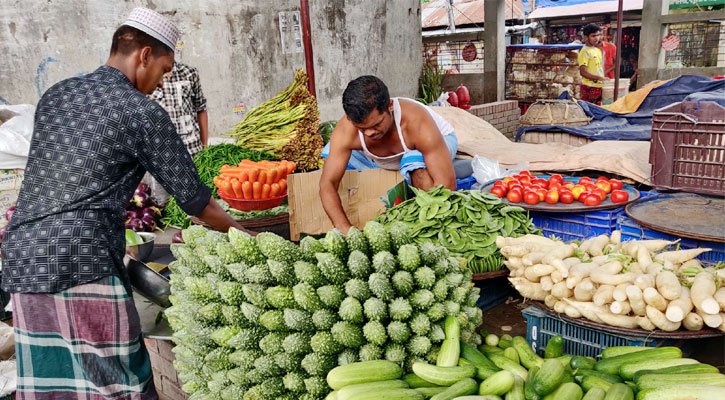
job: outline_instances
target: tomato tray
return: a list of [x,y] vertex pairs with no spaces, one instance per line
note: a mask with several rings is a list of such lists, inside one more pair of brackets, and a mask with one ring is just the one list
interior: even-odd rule
[[279,196],[258,200],[248,200],[231,198],[224,195],[219,191],[218,194],[220,198],[226,202],[229,206],[241,211],[249,211],[264,210],[279,206],[287,196],[287,192]]

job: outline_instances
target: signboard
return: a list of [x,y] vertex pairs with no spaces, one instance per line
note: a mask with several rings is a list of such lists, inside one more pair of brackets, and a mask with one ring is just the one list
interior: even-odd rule
[[281,44],[283,54],[298,53],[302,53],[304,50],[302,42],[301,20],[300,11],[283,11],[278,13],[278,16]]
[[477,50],[476,46],[472,43],[467,43],[469,44],[466,44],[462,51],[462,57],[466,62],[470,62],[474,61],[477,57]]
[[725,0],[670,0],[669,9],[679,9],[697,7],[701,7],[721,5],[725,5]]
[[663,49],[667,51],[671,51],[676,49],[679,45],[680,43],[680,39],[677,35],[673,34],[669,34],[671,35],[667,35],[662,41],[661,44]]

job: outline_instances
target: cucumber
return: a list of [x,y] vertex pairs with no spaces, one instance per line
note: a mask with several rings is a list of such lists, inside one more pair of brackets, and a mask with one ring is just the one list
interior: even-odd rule
[[565,355],[555,358],[560,361],[567,371],[570,371],[571,369],[570,365],[572,357],[574,356],[568,355]]
[[582,399],[583,400],[604,400],[606,393],[603,389],[596,387],[591,389],[587,392],[586,393]]
[[337,400],[337,391],[332,391],[326,396],[324,400]]
[[566,373],[564,367],[561,362],[556,359],[547,359],[544,363],[537,374],[532,383],[534,390],[538,395],[543,396],[553,392],[560,385],[565,373]]
[[583,396],[583,392],[581,387],[575,383],[564,383],[558,387],[555,391],[544,397],[543,400],[581,400]]
[[575,376],[580,383],[584,377],[589,376],[594,376],[611,383],[619,383],[624,382],[619,375],[615,375],[599,371],[593,370],[581,369],[576,372]]
[[706,364],[697,363],[699,364],[694,364],[670,367],[666,368],[645,370],[640,370],[635,373],[633,379],[636,384],[642,375],[655,374],[661,375],[666,374],[687,374],[710,373],[717,373],[720,371],[716,367]]
[[456,398],[455,400],[502,400],[500,396],[494,395],[470,395],[468,396],[461,396]]
[[460,366],[467,365],[471,365],[475,366],[477,370],[476,377],[481,380],[484,380],[500,370],[500,368],[496,367],[491,368],[478,365],[460,357],[458,365]]
[[518,364],[520,363],[519,361],[519,357],[517,351],[512,347],[510,347],[505,349],[503,355],[510,359]]
[[358,393],[365,393],[371,391],[376,391],[386,389],[406,389],[410,386],[405,382],[401,380],[388,380],[386,381],[371,382],[359,384],[348,385],[338,390],[336,400],[348,400]]
[[451,339],[446,338],[442,343],[437,358],[436,365],[442,367],[452,367],[457,365],[460,354],[460,346],[459,339],[455,338]]
[[407,374],[401,379],[408,384],[410,388],[434,387],[438,386],[425,380],[412,373],[411,374]]
[[630,381],[625,381],[624,384],[625,384],[636,394],[638,390],[639,390],[637,385],[634,382]]
[[448,387],[438,386],[434,386],[436,387],[421,387],[414,389],[417,391],[421,393],[427,399],[428,399],[448,389]]
[[637,383],[638,389],[643,390],[672,385],[679,385],[683,383],[692,384],[696,384],[725,387],[725,375],[717,373],[707,373],[703,374],[667,374],[663,375],[653,374],[643,375]]
[[524,379],[518,376],[514,376],[514,384],[512,388],[505,394],[505,400],[525,400],[524,387]]
[[349,385],[372,382],[399,379],[403,374],[403,370],[398,364],[385,360],[376,360],[370,361],[358,362],[336,367],[327,374],[327,383],[333,390],[337,390]]
[[507,348],[511,347],[512,345],[512,340],[502,338],[502,339],[499,340],[498,347],[505,350]]
[[449,386],[465,378],[473,378],[476,374],[476,369],[473,365],[469,365],[449,367],[441,367],[421,362],[414,362],[412,368],[414,373],[421,378],[429,382],[442,386]]
[[631,388],[627,385],[623,383],[616,383],[611,386],[607,391],[604,400],[634,400],[634,394]]
[[482,382],[479,387],[479,395],[485,395],[489,394],[498,395],[502,395],[509,391],[514,386],[515,376],[511,372],[504,370],[496,373]]
[[597,387],[602,389],[606,392],[610,388],[613,383],[604,380],[598,377],[594,376],[585,376],[581,383],[581,387],[587,392],[593,388]]
[[479,366],[494,368],[498,369],[484,354],[473,346],[463,342],[459,343],[461,344],[460,357],[461,357]]
[[636,400],[677,400],[681,399],[694,400],[712,400],[725,398],[725,387],[691,384],[684,384],[677,386],[668,386],[651,389],[642,390],[637,393]]
[[571,358],[570,365],[572,369],[593,369],[596,362],[595,358],[589,357],[575,356]]
[[485,344],[491,346],[497,346],[499,341],[499,339],[497,335],[493,334],[490,334],[485,337]]
[[559,357],[563,355],[563,338],[560,336],[553,336],[549,341],[546,346],[545,350],[545,354],[544,358],[554,358]]
[[675,347],[661,347],[663,348],[658,348],[639,351],[612,357],[601,360],[595,364],[595,370],[597,370],[613,374],[617,374],[621,366],[625,364],[646,360],[652,360],[656,359],[661,360],[679,358],[683,357],[680,349]]
[[480,351],[485,355],[487,356],[492,353],[502,353],[504,349],[501,349],[496,346],[492,346],[484,344],[478,347],[479,351]]
[[375,390],[356,394],[348,400],[424,400],[424,396],[420,393],[413,389],[383,389],[381,390]]
[[530,369],[535,366],[541,368],[544,362],[542,358],[535,354],[528,343],[522,336],[517,336],[512,339],[514,349],[515,349],[518,354],[520,363],[528,369]]
[[686,365],[698,364],[697,360],[686,358],[672,358],[674,359],[658,360],[646,360],[624,364],[619,368],[619,375],[626,380],[632,380],[636,372],[641,370],[665,368]]
[[535,377],[539,370],[539,367],[534,367],[528,371],[528,375],[525,381],[524,386],[524,392],[526,400],[539,400],[541,397],[534,391],[533,386],[533,381]]
[[444,331],[446,339],[455,339],[456,341],[460,340],[460,333],[461,329],[460,322],[455,318],[451,316],[447,316],[445,320],[444,325]]
[[525,368],[506,357],[502,354],[493,353],[489,355],[489,359],[499,368],[506,370],[525,379],[528,373]]
[[470,378],[466,378],[452,385],[442,392],[433,396],[430,400],[451,400],[460,396],[475,394],[478,388],[478,384],[475,379]]
[[636,346],[613,346],[615,347],[610,347],[603,350],[601,355],[602,359],[605,359],[621,355],[652,349],[652,347]]

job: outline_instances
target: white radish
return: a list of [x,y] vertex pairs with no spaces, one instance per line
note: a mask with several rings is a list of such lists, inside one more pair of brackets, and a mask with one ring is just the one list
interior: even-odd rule
[[610,304],[610,310],[613,314],[620,315],[626,315],[630,313],[631,311],[631,306],[629,302],[627,301],[614,301],[614,302]]
[[609,243],[609,236],[605,234],[598,236],[593,240],[589,246],[588,251],[589,254],[594,257],[603,255],[603,250],[605,246]]
[[496,239],[496,246],[500,249],[506,246],[518,245],[519,244],[532,243],[541,246],[552,246],[561,244],[561,242],[555,241],[552,240],[543,236],[535,235],[531,234],[527,234],[516,238],[499,236]]
[[701,330],[704,326],[704,322],[701,316],[694,312],[689,312],[682,321],[682,325],[688,330],[695,331]]
[[517,291],[525,298],[528,298],[539,301],[543,301],[548,294],[548,293],[541,288],[541,284],[529,281],[524,278],[511,278],[510,276],[509,280]]
[[721,312],[725,311],[725,287],[721,287],[721,288],[717,290],[713,296],[714,299],[716,300],[720,307]]
[[517,257],[511,257],[504,261],[504,263],[508,269],[512,271],[523,267],[522,260],[521,258]]
[[708,314],[716,314],[720,312],[720,306],[713,296],[715,295],[716,287],[714,277],[711,273],[704,271],[696,275],[691,288],[691,296],[692,302],[696,308]]
[[656,280],[654,275],[648,274],[641,274],[636,277],[634,284],[635,283],[641,290],[643,290],[650,287],[655,287]]
[[543,276],[545,277],[541,277],[540,281],[541,287],[543,290],[549,292],[553,288],[554,284],[553,279],[552,281],[551,276]]
[[552,295],[547,295],[544,300],[545,305],[550,308],[553,309],[554,305],[560,300],[558,299]]
[[569,277],[568,276],[569,267],[563,263],[563,259],[570,257],[574,254],[574,248],[570,246],[565,245],[561,245],[555,247],[548,252],[542,259],[542,263],[551,265],[555,267],[561,274],[563,278]]
[[623,264],[619,261],[613,261],[602,265],[602,266],[598,268],[611,274],[616,274],[620,273],[623,269]]
[[575,257],[569,257],[565,259],[564,258],[563,262],[569,269],[574,265],[581,263],[581,261],[579,258]]
[[646,316],[646,305],[643,299],[643,294],[641,290],[638,286],[634,285],[629,285],[625,290],[627,294],[632,310],[636,315],[642,316]]
[[652,240],[648,240],[632,241],[626,242],[624,246],[629,250],[627,254],[634,256],[636,255],[636,249],[633,247],[643,247],[651,253],[658,252],[671,245],[675,244],[680,240],[674,241],[661,240],[659,239]]
[[519,269],[512,270],[510,273],[510,277],[523,277],[524,272],[525,268],[517,268]]
[[551,273],[551,278],[554,283],[558,283],[564,280],[564,279],[561,273],[557,270],[556,270]]
[[592,300],[594,292],[594,286],[592,282],[589,278],[586,278],[580,282],[574,289],[574,298],[578,301],[587,302]]
[[652,263],[648,265],[645,269],[645,273],[655,276],[661,271],[665,268],[663,265],[658,262],[652,262]]
[[612,274],[607,271],[600,268],[591,271],[590,278],[593,282],[600,284],[607,284],[616,286],[625,283],[633,282],[636,277],[636,274],[630,272],[621,274]]
[[541,252],[532,252],[525,255],[521,258],[521,261],[524,266],[529,266],[534,265],[540,263],[545,253]]
[[626,287],[630,285],[628,283],[624,283],[616,286],[613,291],[612,296],[614,300],[622,302],[627,300]]
[[566,286],[566,284],[564,281],[557,283],[552,287],[551,292],[552,295],[560,299],[561,299],[573,296],[573,292],[570,288],[569,290]]
[[596,315],[602,320],[602,322],[608,325],[620,327],[625,328],[636,328],[639,326],[636,317],[627,316],[623,315],[617,315],[609,312],[605,311],[600,313]]
[[718,328],[722,324],[723,320],[720,314],[709,314],[705,313],[698,309],[695,309],[698,315],[702,318],[705,325],[712,328]]
[[525,268],[524,273],[524,277],[533,282],[538,282],[541,277],[551,274],[555,269],[553,266],[545,264],[536,264]]
[[600,265],[603,265],[609,262],[609,255],[600,255],[602,256],[598,256],[591,258],[591,261]]
[[680,288],[680,297],[670,302],[667,307],[665,314],[668,320],[675,322],[679,322],[684,320],[688,313],[690,313],[693,307],[691,300],[690,290],[686,287],[682,286]]
[[579,250],[584,253],[588,253],[589,248],[592,243],[595,239],[597,237],[592,237],[583,241],[579,246]]
[[665,312],[667,308],[667,300],[654,288],[646,288],[643,292],[643,298],[646,304],[656,309],[661,312]]
[[683,263],[691,259],[695,258],[701,254],[707,252],[712,251],[712,248],[694,248],[696,249],[679,250],[659,253],[655,255],[655,259],[663,261],[669,261],[673,263]]
[[677,330],[681,326],[681,322],[673,322],[668,320],[663,313],[656,308],[651,306],[646,306],[646,312],[647,318],[658,328],[664,331],[673,331]]
[[562,301],[558,301],[554,306],[553,308],[555,312],[560,313],[565,313],[565,312],[567,305],[566,303]]
[[719,327],[718,328],[721,332],[725,332],[725,313],[720,313],[720,316],[723,321]]
[[656,287],[659,292],[664,298],[668,300],[672,300],[676,299],[680,297],[681,287],[679,280],[676,275],[672,272],[666,270],[662,270],[656,277]]
[[618,246],[621,245],[621,232],[620,230],[616,230],[612,232],[610,236],[610,242],[611,242],[618,245]]
[[587,263],[580,263],[575,265],[570,268],[569,272],[569,276],[567,279],[567,285],[571,290],[583,279],[589,276],[593,269],[599,266],[599,264],[592,262]]
[[698,259],[694,258],[692,259],[687,261],[683,263],[682,262],[681,268],[687,268],[691,267],[702,268],[702,264],[701,263]]
[[604,322],[597,315],[601,313],[606,312],[605,308],[601,306],[597,306],[590,302],[584,302],[572,300],[568,298],[562,300],[574,307],[586,318],[595,322]]
[[518,244],[520,245],[506,246],[500,249],[500,253],[507,258],[514,257],[522,257],[531,252],[531,249],[527,246],[522,244]]
[[573,318],[578,318],[582,317],[582,315],[577,308],[567,304],[565,306],[564,312],[568,317]]
[[640,328],[650,331],[651,331],[657,328],[656,327],[646,316],[636,316],[635,318]]
[[641,273],[640,274],[644,272],[640,264],[636,261],[629,263],[629,268],[630,272],[639,273]]
[[600,306],[611,303],[614,299],[613,298],[613,292],[615,287],[611,285],[600,285],[593,296],[592,300],[595,305]]

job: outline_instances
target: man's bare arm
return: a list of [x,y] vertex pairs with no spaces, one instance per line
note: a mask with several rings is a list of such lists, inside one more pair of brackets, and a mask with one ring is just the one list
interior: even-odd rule
[[343,178],[352,151],[346,140],[352,132],[354,134],[355,128],[344,116],[338,123],[331,136],[330,145],[330,152],[325,162],[319,184],[319,194],[324,209],[333,224],[335,228],[346,234],[352,226],[344,211],[338,191],[341,180]]
[[200,128],[200,137],[203,147],[208,147],[208,115],[206,110],[204,110],[199,112],[197,116]]
[[206,207],[196,216],[216,230],[227,232],[231,226],[232,227],[255,236],[256,236],[257,232],[249,231],[244,228],[236,221],[229,216],[221,207],[213,197],[212,197]]
[[580,65],[580,73],[583,78],[586,78],[595,81],[603,81],[607,78],[600,76],[589,73],[586,66],[582,65],[581,67]]
[[417,129],[413,130],[415,137],[415,148],[422,153],[424,158],[427,170],[433,182],[433,186],[437,186],[442,185],[451,190],[455,190],[456,186],[456,180],[450,153],[440,132],[432,118],[425,109],[421,109]]

